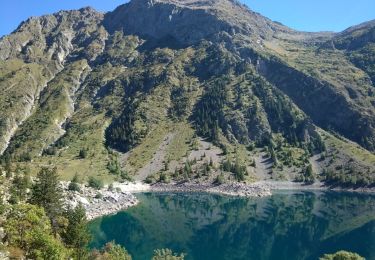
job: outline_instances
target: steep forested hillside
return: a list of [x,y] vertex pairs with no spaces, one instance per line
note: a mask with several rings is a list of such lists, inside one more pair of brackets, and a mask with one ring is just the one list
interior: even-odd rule
[[108,13],[102,14],[90,8],[31,18],[24,22],[11,34],[0,39],[0,150],[3,168],[9,170],[19,167],[35,172],[41,167],[49,164],[56,165],[62,177],[68,180],[77,173],[82,177],[97,176],[105,180],[131,178],[152,182],[179,179],[223,181],[233,178],[248,182],[265,179],[312,182],[319,180],[331,185],[358,186],[371,186],[375,184],[375,23],[371,22],[350,28],[341,33],[306,33],[293,30],[253,12],[243,5],[231,0],[133,0]]

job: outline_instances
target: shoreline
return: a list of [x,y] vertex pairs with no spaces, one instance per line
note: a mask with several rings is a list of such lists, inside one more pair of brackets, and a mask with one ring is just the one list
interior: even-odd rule
[[287,190],[294,191],[292,190],[299,191],[325,191],[346,192],[363,193],[370,194],[375,193],[375,187],[371,188],[359,188],[355,189],[351,188],[333,187],[328,186],[321,182],[317,182],[313,184],[305,184],[296,182],[284,181],[260,181],[256,183],[262,183],[270,185],[272,191],[273,190],[278,191]]
[[175,183],[165,184],[159,183],[152,185],[146,184],[139,182],[113,183],[113,190],[108,190],[108,187],[98,190],[80,185],[80,192],[68,190],[69,182],[62,182],[63,189],[66,196],[66,205],[74,207],[80,203],[85,207],[87,218],[90,221],[101,217],[115,214],[121,211],[137,205],[140,202],[134,194],[145,192],[172,192],[195,193],[204,193],[238,197],[263,197],[272,196],[274,191],[323,191],[350,192],[374,194],[375,188],[364,188],[355,190],[351,189],[331,188],[320,183],[316,183],[312,185],[305,185],[300,183],[288,182],[261,181],[250,184],[238,183],[235,182],[218,185],[212,184],[203,184],[187,182],[181,183]]
[[235,183],[224,184],[220,185],[208,184],[184,183],[175,183],[173,184],[158,184],[152,185],[150,191],[153,192],[171,192],[202,193],[217,194],[230,196],[245,197],[264,197],[272,195],[271,188],[268,184],[258,183],[251,184]]

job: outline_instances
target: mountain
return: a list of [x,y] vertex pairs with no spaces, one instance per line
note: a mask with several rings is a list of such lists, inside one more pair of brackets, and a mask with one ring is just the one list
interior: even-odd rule
[[340,33],[310,33],[296,31],[262,16],[234,0],[133,0],[104,15],[89,7],[74,11],[64,11],[40,17],[33,17],[23,22],[14,32],[0,39],[0,131],[0,150],[4,164],[12,162],[32,170],[47,164],[57,165],[63,177],[69,179],[77,172],[83,177],[94,175],[107,180],[128,177],[150,181],[184,178],[206,180],[223,170],[226,178],[250,181],[261,179],[297,180],[310,182],[316,178],[333,185],[370,186],[375,184],[375,25],[374,21],[350,28]]

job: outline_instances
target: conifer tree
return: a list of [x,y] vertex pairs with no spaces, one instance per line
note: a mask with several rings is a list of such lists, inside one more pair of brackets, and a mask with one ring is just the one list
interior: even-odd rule
[[47,215],[51,218],[52,222],[62,211],[62,200],[63,196],[59,181],[58,173],[56,168],[42,168],[38,174],[35,182],[32,186],[31,192],[30,203],[36,205],[43,207],[45,210]]
[[65,232],[62,236],[66,245],[74,250],[74,255],[76,260],[86,259],[87,253],[88,253],[87,248],[88,244],[90,241],[90,235],[87,228],[87,221],[85,208],[80,204],[74,209],[69,209],[65,212],[65,216],[68,221],[68,225]]

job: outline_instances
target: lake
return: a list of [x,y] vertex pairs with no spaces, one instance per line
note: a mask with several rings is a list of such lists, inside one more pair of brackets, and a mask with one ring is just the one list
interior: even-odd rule
[[135,260],[147,260],[151,258],[154,249],[161,248],[170,248],[177,252],[183,252],[187,254],[186,259],[205,260],[235,259],[258,260],[274,259],[287,260],[316,259],[324,253],[331,253],[341,250],[355,251],[369,260],[375,259],[375,195],[337,192],[276,192],[273,196],[262,198],[239,198],[207,194],[159,193],[137,194],[141,204],[115,215],[101,218],[91,221],[89,227],[93,236],[92,247],[100,247],[107,242],[112,241],[125,246]]

